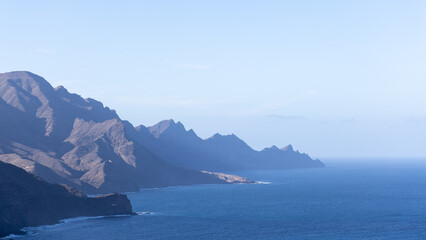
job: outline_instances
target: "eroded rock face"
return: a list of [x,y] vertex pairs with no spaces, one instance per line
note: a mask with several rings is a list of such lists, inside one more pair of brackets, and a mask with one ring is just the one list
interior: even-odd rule
[[13,233],[19,233],[21,228],[31,226],[36,226],[56,223],[62,219],[84,216],[95,216],[125,214],[132,214],[132,206],[126,195],[120,194],[111,194],[92,198],[85,195],[79,191],[68,186],[63,186],[54,184],[50,184],[39,178],[13,165],[0,162],[0,237],[6,236]]
[[84,99],[78,95],[69,93],[65,88],[61,86],[54,89],[48,82],[41,77],[28,72],[12,72],[0,74],[0,161],[10,163],[37,175],[49,182],[69,185],[91,194],[132,191],[136,191],[143,187],[159,187],[176,185],[216,183],[228,183],[224,180],[197,170],[190,170],[173,165],[163,160],[146,148],[138,139],[133,137],[139,134],[130,123],[121,120],[114,110],[104,107],[102,103],[92,99]]

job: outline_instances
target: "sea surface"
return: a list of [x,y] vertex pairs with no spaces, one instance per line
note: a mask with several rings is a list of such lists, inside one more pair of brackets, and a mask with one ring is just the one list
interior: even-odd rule
[[128,194],[137,215],[93,218],[78,218],[56,225],[27,229],[29,235],[13,237],[20,240],[33,239],[53,240],[92,239],[271,239],[426,239],[426,160],[402,159],[323,159],[328,168],[279,171],[249,171],[236,173],[263,183],[259,184],[214,185],[200,185],[141,190],[140,192]]

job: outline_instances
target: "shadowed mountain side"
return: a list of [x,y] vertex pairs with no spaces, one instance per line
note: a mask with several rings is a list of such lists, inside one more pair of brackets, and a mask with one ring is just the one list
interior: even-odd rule
[[275,146],[259,151],[255,151],[242,140],[233,134],[225,136],[218,134],[204,140],[198,137],[192,129],[187,131],[181,123],[170,120],[165,120],[151,127],[139,126],[135,128],[139,133],[139,135],[132,137],[162,158],[176,165],[189,168],[212,171],[256,170],[284,169],[324,167],[324,164],[318,160],[312,160],[308,155],[294,151],[291,145],[284,148],[280,149]]
[[36,226],[56,223],[62,219],[84,216],[95,216],[125,214],[132,214],[132,207],[126,195],[118,194],[112,194],[90,198],[78,191],[69,187],[60,185],[50,184],[31,174],[19,168],[12,165],[0,162],[0,238],[13,233],[19,233],[21,228],[31,226]]
[[45,79],[28,72],[11,72],[0,74],[0,132],[0,160],[20,167],[43,178],[51,183],[64,183],[90,194],[129,191],[136,191],[143,187],[159,187],[177,185],[216,183],[229,183],[225,180],[217,176],[172,165],[158,157],[140,143],[131,137],[139,134],[132,125],[120,119],[114,111],[92,99],[84,99],[78,95],[69,93],[64,87],[53,88]]

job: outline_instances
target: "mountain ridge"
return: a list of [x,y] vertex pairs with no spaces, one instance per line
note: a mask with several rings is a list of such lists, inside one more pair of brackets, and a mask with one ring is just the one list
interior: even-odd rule
[[66,184],[91,194],[118,192],[136,191],[144,187],[159,187],[179,185],[215,183],[229,183],[215,174],[209,174],[196,170],[179,167],[161,159],[132,137],[137,132],[131,123],[121,120],[114,110],[104,106],[101,102],[89,98],[83,99],[80,95],[70,93],[63,87],[54,88],[43,78],[29,72],[11,72],[0,74],[0,115],[5,117],[0,118],[0,161],[13,164],[39,176],[52,183]]
[[[204,139],[198,137],[192,129],[186,130],[182,123],[171,119],[162,121],[152,126],[139,125],[135,129],[140,133],[138,137],[142,143],[162,158],[178,166],[200,170],[215,171],[259,170],[280,169],[309,168],[316,168],[325,166],[321,161],[311,159],[309,155],[295,151],[292,145],[288,145],[280,149],[276,146],[267,147],[260,151],[254,150],[244,141],[234,134],[224,135],[217,133],[208,138]],[[167,151],[162,150],[167,149]]]
[[216,134],[206,139],[200,139],[192,129],[186,130],[184,125],[171,119],[162,121],[152,126],[146,127],[142,125],[135,127],[129,122],[121,119],[116,112],[96,100],[71,93],[63,86],[53,87],[43,78],[31,72],[16,72],[0,73],[0,132],[0,160],[22,168],[41,177],[51,183],[66,184],[90,194],[117,192],[138,191],[140,188],[212,183],[219,184],[240,182],[249,184],[249,179],[218,173],[239,170],[261,170],[324,167],[323,163],[293,149],[291,145],[282,148],[272,147],[256,151],[234,134],[226,135]]

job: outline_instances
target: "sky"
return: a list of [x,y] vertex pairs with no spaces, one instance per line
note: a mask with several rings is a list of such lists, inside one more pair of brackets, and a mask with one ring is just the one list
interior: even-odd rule
[[26,70],[42,76],[54,86],[63,85],[71,92],[96,99],[113,109],[124,119],[135,125],[152,125],[164,119],[180,121],[189,129],[193,129],[203,139],[217,132],[224,134],[234,133],[257,150],[274,145],[281,147],[291,143],[297,149],[314,157],[426,157],[426,1],[359,0],[337,1],[271,1],[226,0],[196,1],[42,1],[0,0],[0,72]]

